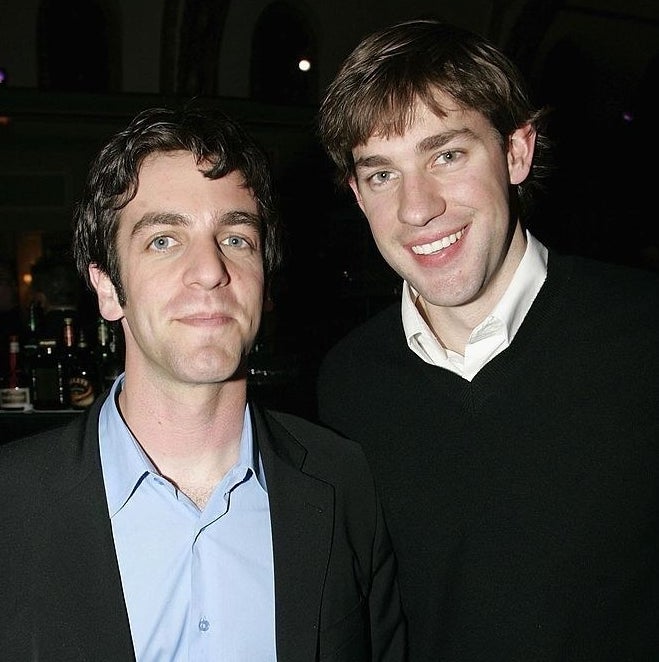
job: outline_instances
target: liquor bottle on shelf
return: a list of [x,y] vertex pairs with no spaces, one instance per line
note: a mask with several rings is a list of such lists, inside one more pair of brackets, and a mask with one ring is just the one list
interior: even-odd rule
[[116,334],[109,323],[104,318],[100,317],[97,323],[97,335],[96,358],[98,391],[99,393],[111,387],[115,379],[123,371],[122,362],[118,354],[116,339]]
[[[97,387],[96,372],[91,352],[86,340],[83,329],[78,329],[76,346],[66,347],[66,373],[68,397],[70,406],[74,409],[85,409],[91,405],[96,398]],[[75,332],[67,333],[67,337],[75,336]],[[65,324],[72,326],[67,317]]]
[[29,306],[27,324],[25,328],[24,337],[22,345],[22,361],[25,372],[28,376],[32,376],[32,370],[38,351],[40,324],[43,314],[41,307],[37,302],[33,301]]
[[70,368],[75,362],[75,332],[72,317],[64,317],[63,322],[61,340],[61,351],[63,367],[64,391],[65,400],[67,407],[71,407],[71,401],[69,383],[69,374]]
[[6,374],[2,381],[2,385],[0,389],[0,408],[4,410],[21,411],[32,409],[30,382],[29,376],[24,372],[20,354],[20,344],[18,335],[11,335],[9,339],[9,344],[8,365],[6,368]]
[[33,406],[35,410],[59,410],[68,408],[65,386],[65,378],[63,357],[56,339],[45,339],[39,341],[37,354],[32,369]]

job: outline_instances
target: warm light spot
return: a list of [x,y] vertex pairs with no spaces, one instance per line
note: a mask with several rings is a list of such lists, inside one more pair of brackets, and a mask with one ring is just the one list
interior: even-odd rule
[[311,64],[309,60],[305,59],[301,59],[298,63],[298,67],[300,71],[304,71],[305,72],[310,70],[311,66]]

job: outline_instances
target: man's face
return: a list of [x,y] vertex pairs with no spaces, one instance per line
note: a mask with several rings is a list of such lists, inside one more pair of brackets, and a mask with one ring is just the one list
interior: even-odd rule
[[257,204],[250,190],[242,186],[243,178],[237,171],[214,181],[203,176],[190,152],[179,151],[150,155],[140,167],[138,193],[121,212],[117,243],[121,277],[126,296],[126,306],[120,308],[114,288],[105,274],[96,272],[100,312],[108,319],[122,319],[126,342],[126,372],[169,382],[197,384],[222,382],[232,377],[251,348],[259,327],[263,301],[264,279],[261,246],[261,233]]
[[439,117],[419,101],[414,120],[403,135],[391,135],[388,139],[374,133],[366,143],[352,149],[357,172],[351,186],[368,221],[377,246],[388,264],[420,293],[423,305],[427,307],[455,307],[479,301],[481,306],[492,304],[489,300],[498,298],[510,279],[523,254],[524,240],[510,244],[515,221],[509,217],[509,186],[523,180],[528,174],[533,147],[533,133],[519,130],[505,146],[487,119],[478,112],[461,110],[449,98],[439,96],[439,100],[447,111],[446,117]]

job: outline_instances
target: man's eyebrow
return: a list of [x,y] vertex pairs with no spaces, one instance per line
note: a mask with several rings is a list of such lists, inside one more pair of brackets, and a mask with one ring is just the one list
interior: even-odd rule
[[391,160],[386,157],[378,155],[367,156],[361,157],[355,160],[354,165],[355,169],[362,169],[377,167],[385,167],[391,164]]
[[423,153],[443,147],[448,143],[457,138],[463,138],[472,139],[476,136],[471,129],[465,127],[460,129],[454,129],[430,136],[421,140],[417,145],[416,148],[417,153]]
[[242,210],[234,210],[223,214],[219,219],[219,223],[226,225],[239,225],[244,224],[253,226],[257,229],[261,229],[261,219],[259,215],[255,213]]
[[[470,128],[462,128],[460,129],[454,129],[423,138],[415,147],[415,151],[420,154],[435,150],[444,146],[456,138],[466,138],[471,139],[476,136]],[[354,165],[355,169],[389,166],[392,162],[388,157],[376,154],[361,157],[355,160]]]
[[[158,226],[185,226],[190,225],[191,221],[189,217],[183,214],[172,212],[147,212],[140,218],[134,226],[131,232],[131,236],[135,236],[148,228]],[[233,210],[216,216],[218,223],[222,225],[240,225],[245,224],[260,229],[261,225],[261,220],[258,214],[242,210]]]
[[189,219],[183,215],[171,212],[146,212],[136,223],[133,227],[131,232],[131,236],[135,236],[148,228],[155,226],[180,226],[189,224]]

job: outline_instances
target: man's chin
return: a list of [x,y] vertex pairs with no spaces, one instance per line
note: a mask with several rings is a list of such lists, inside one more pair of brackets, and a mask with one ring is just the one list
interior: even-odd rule
[[203,359],[181,366],[182,371],[186,373],[189,377],[191,382],[201,384],[220,384],[226,382],[232,382],[243,381],[247,379],[247,363],[243,358],[229,357],[224,356],[220,361],[214,356],[212,360],[208,359]]

